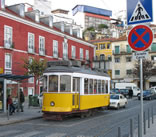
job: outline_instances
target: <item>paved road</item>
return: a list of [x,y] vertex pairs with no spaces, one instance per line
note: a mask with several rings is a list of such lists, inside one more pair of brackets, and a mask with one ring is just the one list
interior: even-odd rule
[[[124,109],[117,110],[111,109],[113,110],[107,110],[99,112],[94,116],[87,118],[82,119],[78,117],[72,117],[68,118],[63,121],[46,121],[42,119],[29,121],[21,123],[14,124],[2,127],[0,127],[0,137],[96,137],[117,137],[117,130],[119,126],[121,127],[121,131],[122,137],[128,137],[129,133],[129,122],[131,117],[134,121],[134,125],[135,129],[137,126],[137,122],[138,114],[140,111],[140,103],[141,102],[136,99],[132,99],[134,100],[129,100],[128,106]],[[147,114],[147,109],[151,108],[156,103],[156,99],[152,101],[144,101],[144,109]],[[156,106],[154,109],[154,113],[156,114]]]

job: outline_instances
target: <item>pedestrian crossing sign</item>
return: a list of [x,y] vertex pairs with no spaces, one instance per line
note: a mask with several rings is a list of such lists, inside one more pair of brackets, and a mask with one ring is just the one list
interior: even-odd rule
[[127,0],[127,24],[130,25],[142,23],[151,22],[153,21],[152,3],[152,0]]

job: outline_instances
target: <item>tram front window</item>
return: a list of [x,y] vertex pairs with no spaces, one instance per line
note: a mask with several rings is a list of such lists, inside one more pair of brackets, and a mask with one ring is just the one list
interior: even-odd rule
[[47,76],[44,76],[42,80],[43,84],[43,91],[46,92],[47,92]]
[[61,76],[60,77],[60,92],[71,92],[71,76],[63,75]]
[[49,78],[49,92],[58,92],[58,76],[56,75],[50,75]]

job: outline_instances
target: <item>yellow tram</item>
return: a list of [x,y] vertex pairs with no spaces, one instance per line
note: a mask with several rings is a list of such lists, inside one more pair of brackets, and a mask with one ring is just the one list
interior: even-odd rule
[[79,67],[79,62],[63,61],[50,61],[52,62],[48,62],[48,66],[45,72],[44,73],[43,83],[44,87],[43,100],[42,113],[43,111],[43,117],[47,119],[56,119],[61,120],[63,116],[65,116],[68,114],[74,114],[72,113],[80,114],[81,117],[87,116],[91,114],[97,110],[98,109],[109,106],[109,102],[110,98],[109,94],[110,90],[110,77],[105,73],[97,71],[94,71],[90,69],[85,69],[81,67]]

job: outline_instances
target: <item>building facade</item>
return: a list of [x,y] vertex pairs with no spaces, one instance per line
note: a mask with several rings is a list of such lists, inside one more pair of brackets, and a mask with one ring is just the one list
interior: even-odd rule
[[[112,43],[112,78],[112,82],[114,86],[116,84],[114,83],[123,82],[130,82],[135,83],[139,88],[140,82],[140,80],[132,75],[132,70],[134,69],[135,65],[138,60],[136,60],[133,58],[133,54],[134,52],[128,44],[127,37],[125,36],[123,36],[113,42]],[[148,50],[148,55],[149,53],[147,60],[154,61],[155,65],[156,63],[156,35],[154,35],[153,43],[152,44]],[[150,88],[151,86],[155,86],[156,84],[156,76],[153,76],[146,80],[146,86],[145,84],[146,89]],[[153,32],[155,32],[155,28],[153,28]]]
[[[6,7],[5,4],[5,0],[1,0],[0,3],[0,44],[0,56],[1,54],[0,63],[0,73],[21,75],[25,75],[25,71],[23,67],[23,59],[29,59],[30,62],[33,58],[37,58],[41,60],[77,60],[81,61],[82,65],[87,65],[92,67],[92,59],[94,55],[94,45],[87,42],[78,37],[77,38],[78,34],[72,33],[73,29],[69,28],[64,24],[60,26],[55,26],[51,16],[45,16],[44,18],[40,18],[38,10],[31,11],[27,12],[24,11],[26,5],[22,4],[19,4]],[[20,87],[23,91],[25,95],[34,95],[34,87],[35,85],[33,77],[28,80],[28,81],[20,84]],[[0,97],[5,94],[8,89],[5,88],[7,83],[4,79],[0,79]],[[36,93],[39,94],[40,90],[40,85],[37,85],[37,89]],[[13,92],[14,88],[12,87],[10,92]]]

